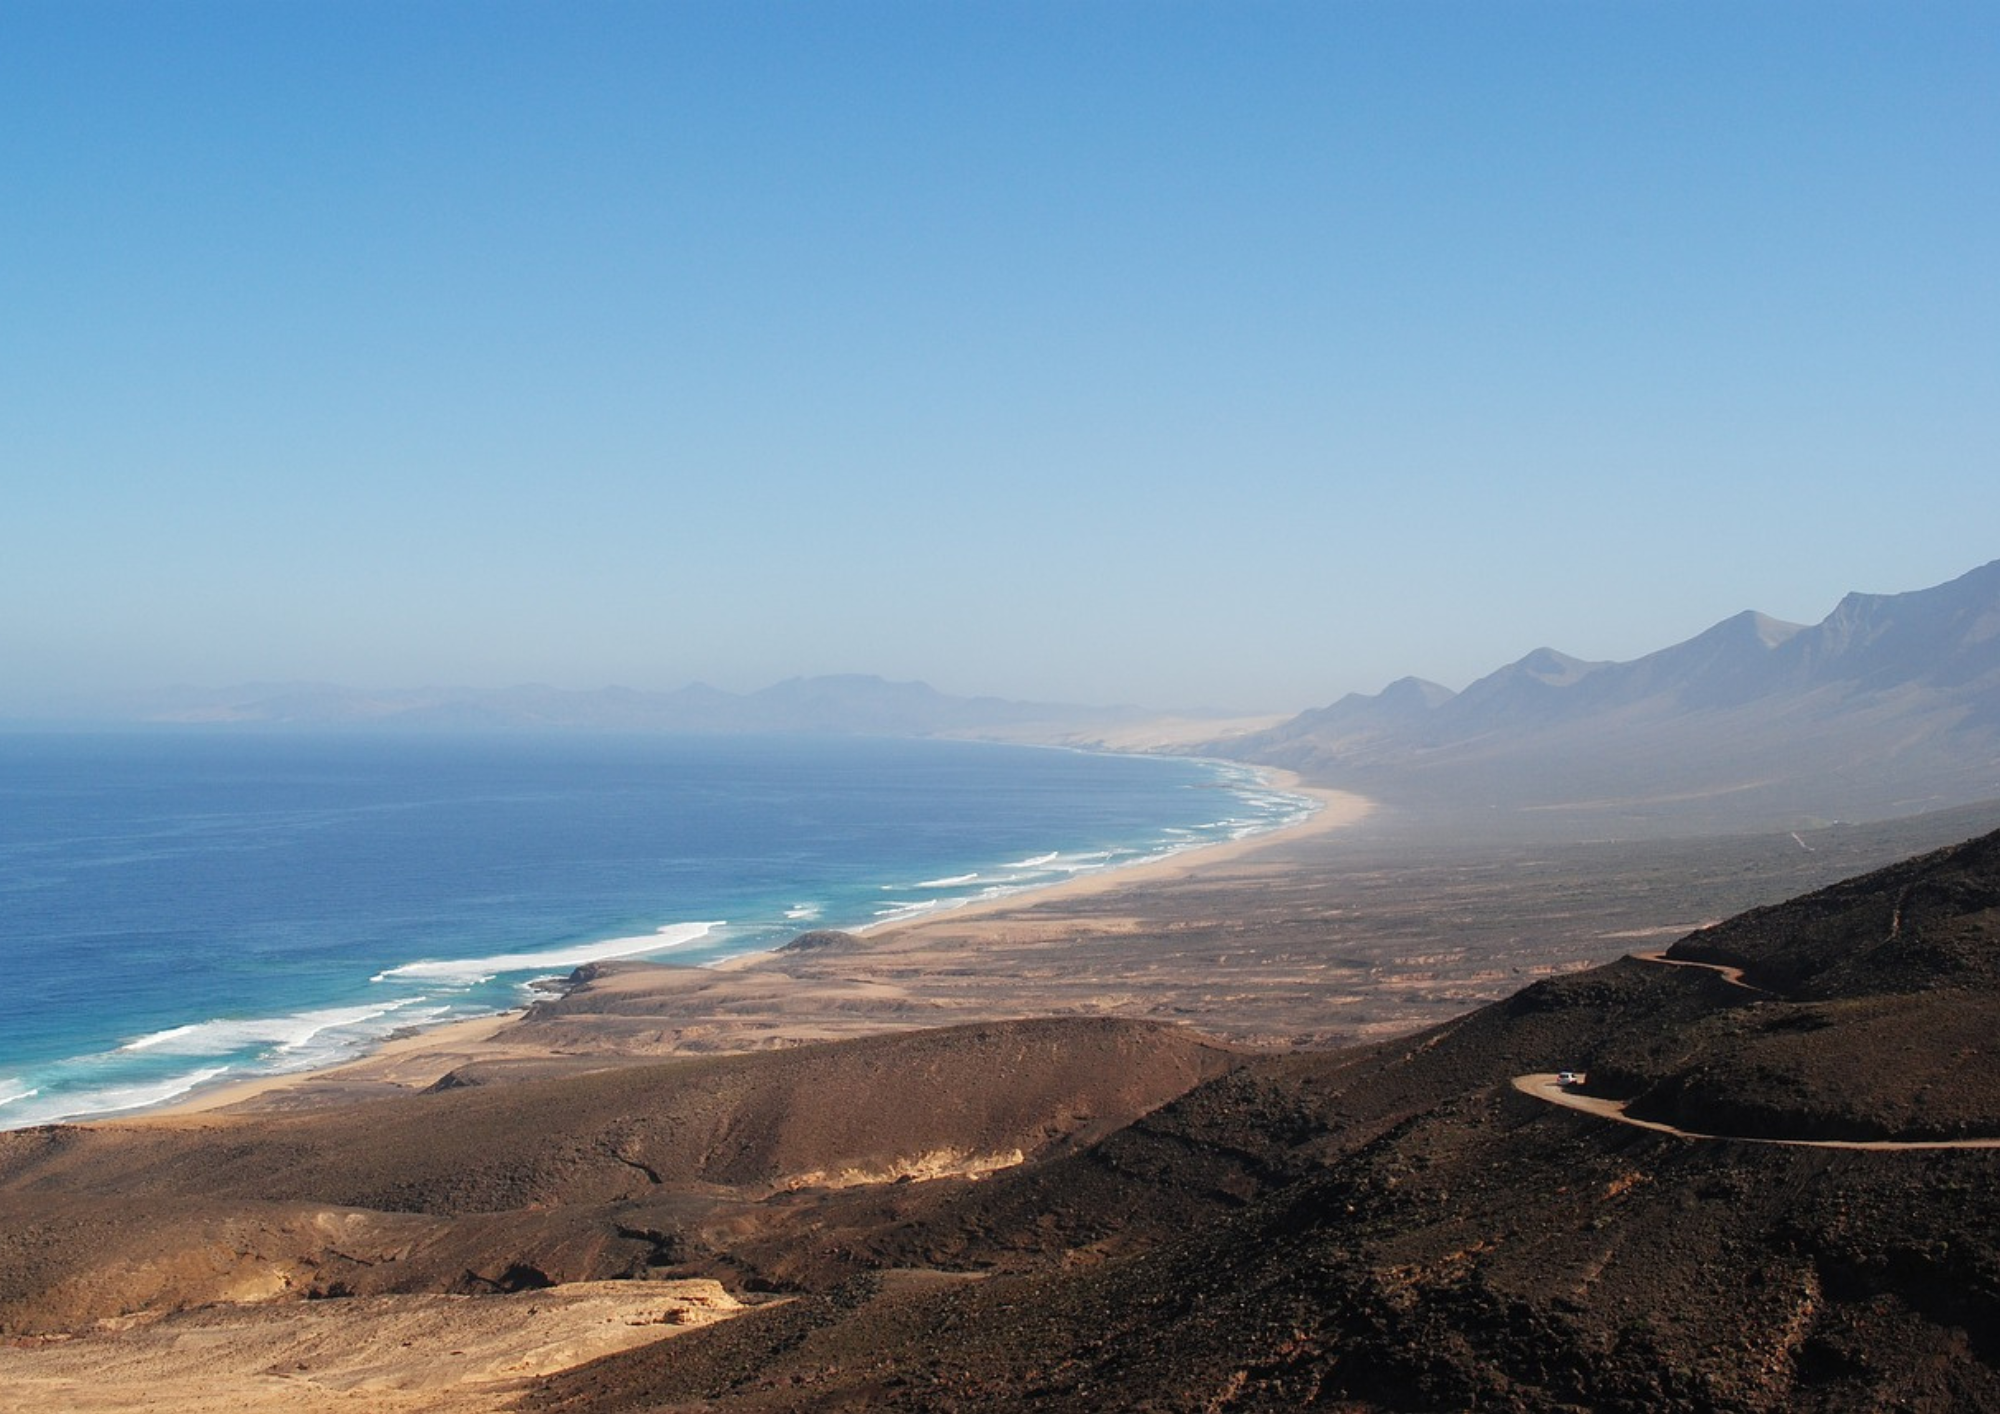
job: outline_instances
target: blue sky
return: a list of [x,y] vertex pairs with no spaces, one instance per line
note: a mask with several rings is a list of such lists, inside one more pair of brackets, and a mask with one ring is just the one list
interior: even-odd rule
[[1293,710],[1413,672],[1456,686],[1544,642],[1585,657],[1637,657],[1745,607],[1815,621],[1846,591],[1919,589],[2000,556],[2000,11],[1988,4],[1218,3],[423,4],[10,1],[0,24],[0,711],[167,684],[315,678],[349,685],[757,686],[797,673],[863,671],[1012,696]]

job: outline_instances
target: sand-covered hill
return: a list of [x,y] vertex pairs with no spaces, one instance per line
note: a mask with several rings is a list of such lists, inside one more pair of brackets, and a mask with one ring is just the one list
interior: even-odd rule
[[[393,1410],[1188,1410],[1962,1410],[2000,1408],[2000,1147],[1943,1147],[1999,1135],[2000,835],[1990,835],[1695,932],[1668,950],[1554,978],[1416,1035],[1343,1051],[1257,1053],[1219,1047],[1182,1028],[1114,1018],[993,1023],[565,1076],[476,1069],[419,1096],[294,1112],[0,1135],[0,1332],[0,1407],[113,1409],[183,1394],[186,1408],[339,1408],[362,1394]],[[1517,1079],[1563,1069],[1586,1071],[1577,1111]]]

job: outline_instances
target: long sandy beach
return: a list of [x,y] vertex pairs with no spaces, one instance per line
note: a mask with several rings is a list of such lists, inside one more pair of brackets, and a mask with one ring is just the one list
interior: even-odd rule
[[[596,967],[589,983],[558,1002],[413,1031],[341,1066],[211,1085],[163,1106],[117,1120],[176,1123],[221,1112],[283,1110],[423,1089],[456,1072],[558,1074],[673,1055],[755,1050],[961,1021],[1055,1014],[1145,1015],[1189,1020],[1185,1007],[1166,998],[1187,983],[1213,987],[1212,969],[1145,956],[1146,900],[1191,883],[1234,890],[1246,868],[1270,880],[1301,865],[1272,859],[1276,851],[1306,847],[1366,820],[1374,805],[1360,795],[1303,784],[1293,773],[1261,768],[1270,787],[1313,799],[1317,809],[1281,829],[1181,851],[1126,868],[1087,874],[1048,887],[859,930],[852,941],[825,950],[754,952],[704,969],[634,960]],[[1242,1035],[1241,1040],[1278,1040],[1278,1035]]]
[[1316,796],[1323,808],[1288,828],[829,941],[744,956],[709,968],[630,960],[592,965],[583,984],[530,1008],[418,1031],[343,1066],[208,1088],[143,1116],[145,1123],[213,1122],[217,1113],[295,1110],[420,1090],[451,1076],[470,1083],[567,1074],[665,1058],[751,1052],[974,1021],[1101,1016],[1168,1022],[1240,1047],[1324,1049],[1411,1033],[1517,991],[1536,979],[1660,946],[1725,913],[1840,877],[1928,838],[1802,851],[1783,835],[1745,856],[1743,842],[1562,846],[1426,841],[1362,798],[1279,779],[1282,788]]

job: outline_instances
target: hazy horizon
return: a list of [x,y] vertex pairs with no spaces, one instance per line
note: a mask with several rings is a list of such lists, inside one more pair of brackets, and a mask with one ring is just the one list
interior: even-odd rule
[[[238,719],[223,704],[255,709],[251,719],[267,725],[289,719],[299,724],[341,720],[354,724],[385,712],[384,721],[415,709],[487,707],[531,714],[513,722],[525,726],[539,709],[537,695],[552,692],[580,699],[603,698],[607,708],[625,700],[617,695],[635,692],[656,709],[678,694],[718,691],[746,707],[767,696],[786,698],[782,721],[765,725],[764,731],[855,729],[855,720],[844,720],[837,699],[814,707],[816,689],[831,688],[838,694],[860,691],[851,706],[868,714],[904,698],[903,689],[936,687],[920,679],[890,679],[871,673],[834,673],[819,675],[798,675],[737,690],[695,680],[669,689],[636,689],[614,682],[574,688],[532,681],[486,686],[441,682],[413,683],[342,683],[319,679],[279,681],[250,680],[221,684],[179,683],[158,688],[45,700],[36,712],[0,710],[0,727],[124,722],[142,722],[222,725]],[[1195,720],[1235,716],[1240,722],[1292,714],[1245,712],[1211,703],[1044,702],[1044,706],[1151,713],[1155,722],[1183,713]],[[1967,585],[1976,596],[2000,566],[1996,559],[1940,586],[1917,586],[1935,614],[1939,590],[1955,590],[1962,602]],[[1521,662],[1532,663],[1554,645],[1542,645],[1513,663],[1489,663],[1477,679],[1447,684],[1431,683],[1453,696],[1490,674],[1507,675]],[[1759,615],[1767,644],[1784,643],[1794,631],[1810,634],[1815,623],[1781,621]],[[1682,640],[1654,645],[1622,665],[1680,649],[1741,617],[1732,616]],[[714,724],[704,714],[672,727],[671,720],[649,716],[641,730],[710,730]],[[926,734],[949,726],[926,706],[903,727]],[[872,715],[869,730],[894,730],[891,720]],[[615,719],[585,717],[569,723],[577,727],[593,720],[600,729]],[[1001,719],[982,719],[976,731],[990,731],[1002,726]],[[944,692],[942,697],[970,705],[973,695]],[[267,715],[273,707],[304,714],[296,718]],[[803,698],[785,692],[796,685],[808,690]],[[1594,660],[1599,666],[1619,667],[1622,660]],[[1080,716],[1063,729],[1081,728],[1088,719]],[[574,700],[572,708],[583,709],[588,703]],[[1877,630],[1894,633],[1878,620]],[[972,728],[971,721],[959,721],[960,728]],[[1402,674],[1404,680],[1422,675]],[[739,717],[732,726],[745,726]],[[1830,610],[1830,622],[1839,616]]]
[[0,716],[165,687],[315,680],[368,690],[435,686],[755,690],[794,676],[854,673],[1012,699],[1293,712],[1412,673],[1456,688],[1536,647],[1625,662],[1747,609],[1814,624],[1847,592],[1896,593],[1938,585],[1990,560],[2000,512],[2000,293],[1986,239],[2000,213],[2000,14],[1982,5],[1768,7],[1547,4],[834,5],[27,3],[0,15],[0,180],[14,197],[0,244],[0,465]]

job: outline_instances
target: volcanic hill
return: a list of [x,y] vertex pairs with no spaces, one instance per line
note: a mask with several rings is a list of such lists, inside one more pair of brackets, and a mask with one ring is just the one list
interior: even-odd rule
[[[495,1080],[326,1113],[36,1130],[0,1136],[0,1332],[0,1386],[51,1358],[213,1324],[218,1301],[319,1297],[314,1313],[394,1299],[499,1303],[604,1277],[715,1281],[747,1310],[504,1389],[517,1408],[578,1414],[628,1410],[1974,1410],[2000,1405],[2000,833],[1698,930],[1666,951],[1556,978],[1418,1035],[1354,1051],[1282,1054],[1230,1051],[1168,1026],[1078,1019],[959,1028],[553,1079]],[[1515,1082],[1562,1069],[1587,1077],[1561,1094]]]

